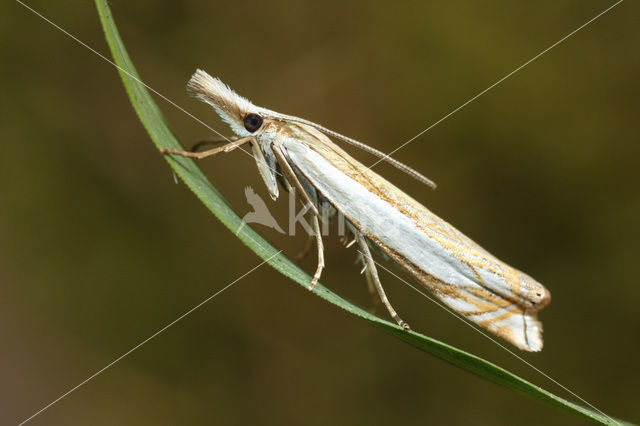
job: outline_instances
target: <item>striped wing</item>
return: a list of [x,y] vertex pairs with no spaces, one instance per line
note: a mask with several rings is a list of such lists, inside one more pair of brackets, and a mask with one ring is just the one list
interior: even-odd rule
[[384,179],[354,159],[314,128],[301,124],[291,125],[283,147],[291,162],[314,186],[328,200],[356,227],[390,257],[405,268],[448,306],[473,321],[524,350],[539,351],[542,347],[542,325],[537,319],[537,311],[550,302],[550,294],[546,288],[527,275],[503,263],[453,227]]

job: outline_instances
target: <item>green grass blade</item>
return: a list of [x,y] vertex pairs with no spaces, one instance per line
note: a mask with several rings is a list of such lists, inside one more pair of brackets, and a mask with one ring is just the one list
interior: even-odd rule
[[[602,424],[620,424],[616,421],[601,413],[588,409],[559,397],[515,375],[496,365],[476,356],[416,332],[404,330],[396,325],[375,316],[343,299],[319,283],[314,293],[333,304],[361,318],[419,349],[488,380],[511,389],[516,390],[555,407]],[[161,112],[138,75],[119,35],[106,0],[96,0],[97,7],[110,49],[131,102],[139,118],[157,147],[164,148],[183,149],[169,128]],[[192,160],[180,157],[164,156],[170,165],[185,183],[215,216],[227,227],[235,233],[242,223],[240,218]],[[249,226],[243,226],[238,236],[251,250],[264,260],[271,258],[268,263],[289,278],[301,285],[306,287],[310,281],[310,276],[282,254],[275,255],[278,251]]]

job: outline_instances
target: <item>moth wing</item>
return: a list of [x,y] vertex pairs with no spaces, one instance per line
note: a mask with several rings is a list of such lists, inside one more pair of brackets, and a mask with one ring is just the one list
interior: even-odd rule
[[537,312],[529,310],[521,305],[500,296],[486,289],[482,288],[459,286],[452,284],[428,282],[434,280],[431,276],[422,280],[427,288],[438,287],[433,293],[449,307],[456,311],[464,317],[508,341],[521,349],[529,351],[539,351],[543,348],[542,329],[542,324],[537,318]]
[[[428,242],[439,256],[422,264],[409,262],[410,253],[403,253],[400,246],[389,248],[388,241],[378,239],[360,225],[357,215],[344,215],[387,255],[410,272],[429,290],[447,305],[467,318],[524,350],[539,351],[542,347],[542,325],[537,319],[537,311],[549,302],[550,294],[544,287],[527,275],[503,263],[448,223],[437,216],[393,185],[357,161],[315,129],[301,126],[294,130],[290,148],[294,163],[314,185],[327,188],[327,182],[320,182],[321,176],[313,176],[319,172],[311,168],[318,166],[318,159],[324,159],[335,169],[383,198],[386,203],[404,215],[413,219],[418,242],[413,248],[420,247],[420,241]],[[340,197],[353,203],[357,203],[355,192],[350,189],[337,187],[338,183],[331,183],[333,194],[323,194],[330,200]],[[425,264],[449,262],[448,270],[456,273],[439,275]],[[406,234],[406,241],[416,236]],[[336,205],[337,210],[343,210],[344,206]]]

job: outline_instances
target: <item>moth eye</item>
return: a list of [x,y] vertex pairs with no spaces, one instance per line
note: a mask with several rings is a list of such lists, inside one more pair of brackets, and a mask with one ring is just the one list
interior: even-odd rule
[[249,113],[244,119],[244,126],[246,130],[252,133],[256,131],[260,128],[263,123],[263,119],[260,115],[253,113]]

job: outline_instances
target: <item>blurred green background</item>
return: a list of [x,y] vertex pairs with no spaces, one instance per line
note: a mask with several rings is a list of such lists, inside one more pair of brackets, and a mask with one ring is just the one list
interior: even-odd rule
[[[114,68],[15,2],[0,3],[0,55],[2,74],[0,166],[0,424],[16,424],[260,262],[180,184],[174,184],[170,171],[138,121]],[[375,169],[502,259],[536,277],[552,291],[553,302],[540,316],[546,329],[543,353],[519,355],[608,414],[639,422],[640,290],[637,268],[640,249],[638,180],[640,85],[638,2],[624,3],[395,154],[440,184],[434,193],[386,165]],[[110,0],[114,16],[140,74],[148,84],[223,133],[230,133],[207,106],[185,96],[185,83],[197,67],[207,70],[259,105],[307,118],[389,152],[612,4],[600,1],[484,2],[260,2],[138,1]],[[33,424],[460,424],[583,424],[580,420],[478,378],[416,350],[314,296],[265,265],[240,282],[33,420]],[[566,392],[385,272],[380,274],[393,304],[413,328],[490,360],[564,397]],[[203,169],[241,216],[250,210],[242,190],[249,184],[267,201],[268,197],[251,158],[238,152],[202,162]],[[27,3],[102,53],[109,56],[93,1],[31,1]],[[323,283],[347,298],[367,308],[371,302],[352,252],[328,238]],[[186,144],[212,135],[210,131],[170,105],[158,99],[176,134]],[[255,227],[292,257],[305,244],[302,232],[293,238]],[[286,221],[286,198],[269,204],[282,226]],[[309,271],[314,267],[314,255],[300,263]],[[357,152],[367,165],[375,159]]]

